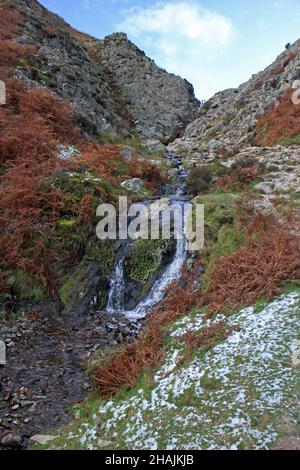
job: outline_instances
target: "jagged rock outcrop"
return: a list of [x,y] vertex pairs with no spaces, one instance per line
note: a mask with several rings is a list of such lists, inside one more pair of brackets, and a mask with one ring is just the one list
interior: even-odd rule
[[50,89],[62,97],[69,100],[78,112],[78,119],[84,130],[89,133],[105,131],[115,131],[122,134],[129,134],[130,122],[125,117],[124,104],[115,99],[113,91],[107,83],[100,67],[93,62],[79,41],[75,36],[72,29],[61,19],[47,10],[35,0],[10,0],[11,6],[19,9],[24,20],[22,28],[22,34],[16,39],[21,43],[35,46],[37,50],[37,56],[34,63],[20,63],[16,70],[16,76],[24,80],[30,85],[39,85]]
[[16,69],[16,76],[26,81],[31,85],[37,85],[47,87],[64,98],[68,99],[78,111],[78,119],[83,129],[89,133],[105,131],[116,132],[123,135],[138,134],[146,138],[169,142],[182,134],[187,124],[196,118],[199,108],[199,104],[194,95],[193,87],[188,82],[157,67],[153,61],[146,57],[144,53],[128,40],[125,34],[117,33],[100,40],[78,32],[57,16],[51,13],[35,0],[9,0],[9,5],[13,8],[18,8],[24,20],[21,33],[16,40],[21,43],[36,46],[38,56],[31,63],[21,62]]
[[250,80],[236,89],[229,89],[218,93],[205,103],[200,110],[200,116],[187,127],[182,138],[176,140],[169,146],[169,150],[190,158],[195,162],[200,161],[211,161],[217,156],[232,156],[242,148],[255,144],[255,139],[257,118],[275,106],[278,99],[292,86],[295,81],[300,79],[300,39],[286,50],[268,67],[263,71],[252,76]]
[[122,97],[127,103],[137,131],[146,138],[155,138],[162,141],[170,142],[180,135],[188,123],[192,121],[197,115],[199,104],[195,97],[192,85],[178,76],[168,73],[160,68],[129,40],[125,33],[116,33],[106,37],[103,41],[97,41],[89,44],[96,58],[111,77],[112,82],[120,91]]

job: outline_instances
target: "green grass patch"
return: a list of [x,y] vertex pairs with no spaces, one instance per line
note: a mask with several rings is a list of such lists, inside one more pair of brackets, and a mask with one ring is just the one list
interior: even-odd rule
[[282,146],[283,145],[287,146],[294,145],[300,145],[300,134],[297,135],[292,137],[288,137],[284,139],[280,142]]
[[14,270],[10,275],[6,281],[11,288],[14,294],[20,300],[31,300],[37,302],[41,301],[46,297],[47,292],[43,285],[39,281],[29,274],[21,270]]

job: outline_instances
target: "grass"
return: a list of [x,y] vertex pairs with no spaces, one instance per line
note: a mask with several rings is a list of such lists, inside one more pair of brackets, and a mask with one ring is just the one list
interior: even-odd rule
[[244,242],[243,231],[238,222],[237,203],[237,197],[235,194],[220,192],[210,194],[198,197],[196,202],[205,206],[205,246],[204,250],[207,260],[205,280],[208,282],[211,270],[217,259],[224,255],[234,252]]
[[292,145],[300,145],[300,134],[297,135],[293,137],[284,138],[281,142],[281,145],[289,146]]
[[15,270],[9,277],[7,280],[7,283],[11,288],[14,294],[21,300],[32,300],[36,302],[42,301],[45,297],[47,293],[43,285],[36,279],[32,276],[25,272],[21,270]]
[[[289,343],[297,329],[300,313],[300,303],[286,304],[282,297],[271,304],[267,304],[261,312],[253,312],[253,318],[247,310],[238,312],[228,320],[230,324],[240,323],[242,333],[240,345],[234,341],[236,331],[227,339],[218,343],[210,351],[195,350],[183,364],[179,360],[170,368],[174,351],[179,350],[179,358],[185,351],[179,337],[174,336],[179,327],[190,324],[189,316],[172,325],[166,347],[166,355],[163,367],[150,373],[143,374],[135,388],[128,392],[121,390],[112,400],[104,401],[92,394],[82,405],[77,405],[73,410],[77,417],[71,424],[62,429],[59,439],[49,444],[48,449],[99,449],[98,438],[113,443],[107,448],[123,450],[134,449],[206,449],[210,448],[223,449],[235,448],[240,449],[270,448],[281,434],[281,421],[284,414],[293,415],[290,405],[295,396],[296,385],[290,364]],[[278,390],[282,393],[282,397],[277,404],[276,398]],[[159,371],[164,371],[160,379],[155,379]],[[263,359],[264,350],[271,356]],[[253,328],[253,322],[257,323],[257,328]],[[34,445],[33,450],[42,448]]]

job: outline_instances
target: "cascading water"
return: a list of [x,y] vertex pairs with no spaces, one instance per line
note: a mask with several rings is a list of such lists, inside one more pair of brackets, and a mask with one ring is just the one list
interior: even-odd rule
[[115,270],[114,274],[111,278],[111,283],[107,307],[107,312],[112,313],[116,311],[120,312],[124,311],[125,299],[125,287],[124,266],[124,262],[126,255],[126,251],[118,261]]
[[[178,238],[176,242],[176,250],[172,261],[152,287],[146,298],[141,301],[133,310],[127,310],[124,308],[125,302],[125,290],[126,286],[124,268],[124,264],[130,243],[128,243],[116,264],[115,270],[111,278],[111,284],[108,302],[106,310],[110,313],[116,312],[124,314],[127,318],[134,321],[145,317],[164,297],[166,288],[175,280],[180,276],[180,272],[186,260],[187,254],[187,239],[183,236],[182,238]],[[175,187],[176,195],[168,196],[169,202],[175,202],[182,205],[186,201],[186,197],[184,197],[185,185],[182,181],[183,169],[179,173],[181,177],[179,184]],[[184,227],[185,221],[183,219],[183,226]],[[184,177],[188,176],[185,172]]]
[[123,313],[128,319],[137,320],[145,317],[150,310],[162,300],[165,294],[165,289],[178,277],[186,259],[187,249],[187,242],[185,238],[176,240],[176,249],[174,257],[172,261],[160,277],[154,284],[145,299],[140,302],[135,309],[129,311],[124,309],[125,287],[124,261],[126,257],[126,253],[123,254],[118,261],[114,272],[111,278],[111,284],[108,302],[106,310],[110,313],[118,312],[119,313]]
[[124,311],[125,316],[132,320],[137,320],[145,317],[149,311],[163,299],[165,294],[165,289],[178,277],[186,259],[186,249],[187,243],[185,239],[177,240],[176,249],[175,255],[173,260],[158,280],[154,284],[146,298],[138,304],[138,305],[134,310],[130,311]]

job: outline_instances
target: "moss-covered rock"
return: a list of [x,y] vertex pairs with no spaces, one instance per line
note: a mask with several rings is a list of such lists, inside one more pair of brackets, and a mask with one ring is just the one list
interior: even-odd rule
[[116,258],[117,253],[118,245],[117,241],[113,240],[100,240],[95,237],[88,242],[87,247],[85,253],[84,259],[91,261],[95,261],[99,263],[102,269],[103,274],[108,275],[112,272]]
[[134,243],[127,257],[125,263],[125,271],[128,278],[135,281],[147,282],[170,258],[174,244],[173,240],[139,240]]
[[175,243],[174,240],[136,240],[133,244],[126,257],[124,265],[126,278],[128,282],[127,297],[136,304],[145,296],[152,286],[160,273],[168,263],[174,252]]
[[84,261],[79,264],[66,278],[60,290],[60,297],[65,306],[72,306],[78,302],[81,298],[85,296],[88,290],[89,274],[89,263]]
[[90,310],[104,308],[107,302],[108,279],[104,276],[103,276],[100,265],[94,261],[83,260],[72,272],[70,272],[60,290],[60,296],[62,301],[66,307],[66,312],[69,313],[75,308],[78,313],[86,314]]

